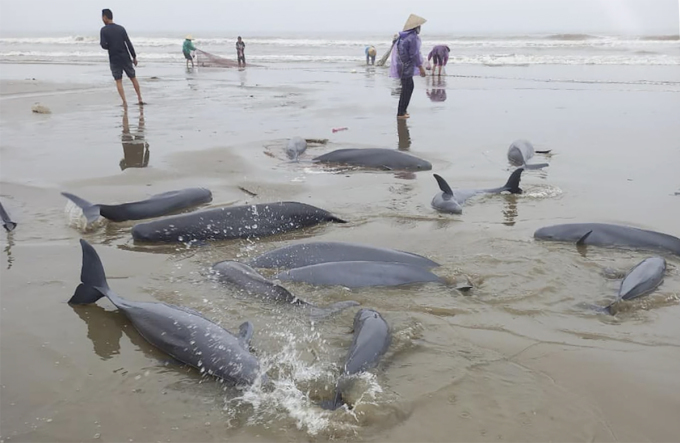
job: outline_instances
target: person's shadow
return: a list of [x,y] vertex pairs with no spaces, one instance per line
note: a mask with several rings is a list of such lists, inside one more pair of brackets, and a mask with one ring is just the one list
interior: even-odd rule
[[150,154],[149,149],[149,144],[145,138],[145,124],[143,110],[143,106],[139,106],[139,118],[136,130],[132,133],[130,130],[127,107],[124,107],[123,120],[123,126],[121,138],[124,154],[124,158],[120,160],[119,166],[123,171],[128,168],[143,168],[148,166]]
[[426,90],[426,94],[432,102],[442,102],[446,101],[447,97],[446,89],[446,80],[442,77],[438,76],[436,79],[432,77],[432,90]]

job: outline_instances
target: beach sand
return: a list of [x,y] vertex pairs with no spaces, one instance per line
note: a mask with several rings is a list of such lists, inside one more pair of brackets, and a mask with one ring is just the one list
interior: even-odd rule
[[[138,69],[146,106],[123,109],[105,65],[3,64],[0,76],[0,198],[19,227],[1,237],[0,436],[3,441],[319,441],[330,439],[380,441],[675,441],[679,435],[680,387],[679,258],[669,256],[666,281],[653,296],[625,306],[615,318],[596,315],[581,304],[603,304],[614,299],[618,283],[601,276],[604,266],[627,270],[650,254],[643,252],[591,248],[582,256],[573,245],[535,242],[533,230],[549,224],[590,221],[626,224],[680,236],[679,131],[680,89],[675,66],[612,66],[448,67],[449,75],[441,80],[417,79],[408,122],[396,122],[397,86],[381,68],[355,67],[358,72],[316,65],[284,65],[244,70],[201,69],[186,74],[180,66],[142,66]],[[435,272],[454,281],[468,277],[476,286],[469,297],[442,286],[354,291],[286,285],[301,298],[322,305],[351,298],[380,311],[394,328],[394,344],[379,368],[357,385],[355,410],[322,411],[315,403],[329,397],[349,342],[353,309],[313,327],[289,311],[239,297],[209,281],[205,272],[214,261],[245,258],[300,240],[352,241],[409,251],[428,256],[442,264]],[[212,206],[291,200],[317,205],[350,222],[254,241],[222,242],[201,247],[134,245],[129,232],[133,223],[101,223],[87,231],[59,192],[66,190],[96,203],[125,202],[188,186],[205,186],[213,191]],[[246,319],[256,324],[253,345],[277,381],[275,392],[235,391],[173,362],[145,342],[106,299],[94,306],[71,308],[66,302],[79,282],[81,254],[77,239],[86,238],[100,254],[114,291],[130,299],[168,302],[195,308],[233,332]],[[453,187],[482,188],[502,186],[512,170],[505,156],[510,142],[528,138],[538,150],[552,150],[545,170],[524,172],[521,196],[482,196],[467,203],[461,216],[438,215],[429,205],[438,188],[431,172],[441,174]],[[350,146],[402,149],[432,162],[434,170],[410,174],[327,169],[310,163],[319,154]],[[289,162],[283,151],[288,137],[329,138],[327,145],[311,146],[298,163]],[[446,101],[431,101],[432,89],[446,90]],[[52,114],[32,114],[35,102],[48,107]],[[126,80],[129,101],[135,94]]]

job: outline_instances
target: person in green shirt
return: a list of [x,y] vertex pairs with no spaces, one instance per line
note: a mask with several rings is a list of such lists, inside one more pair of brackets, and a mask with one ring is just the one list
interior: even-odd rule
[[187,35],[183,44],[182,51],[185,57],[186,61],[186,66],[188,70],[189,66],[189,62],[191,62],[191,67],[194,68],[194,63],[192,51],[197,50],[192,41],[193,39],[192,35]]

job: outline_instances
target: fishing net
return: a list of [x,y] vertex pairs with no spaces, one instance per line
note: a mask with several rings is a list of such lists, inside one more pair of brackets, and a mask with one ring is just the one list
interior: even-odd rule
[[239,66],[237,62],[229,59],[206,52],[201,50],[197,50],[197,53],[201,55],[197,57],[198,66],[205,67],[226,67],[230,68]]
[[392,45],[390,48],[382,57],[376,64],[378,66],[384,66],[392,51],[396,43],[398,37],[398,33],[394,35]]

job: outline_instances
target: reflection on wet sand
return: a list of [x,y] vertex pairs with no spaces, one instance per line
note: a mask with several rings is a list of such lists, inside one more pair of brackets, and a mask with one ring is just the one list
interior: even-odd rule
[[517,205],[517,195],[511,195],[513,194],[504,196],[504,207],[502,212],[504,217],[504,225],[511,226],[515,225],[518,214]]
[[14,257],[12,257],[11,249],[14,245],[13,236],[13,232],[8,232],[7,235],[7,245],[4,250],[7,256],[7,270],[11,269],[12,266],[14,261]]
[[446,89],[446,82],[445,78],[439,77],[435,80],[434,76],[431,80],[432,82],[432,89],[427,89],[426,94],[432,102],[442,102],[446,101],[447,97]]
[[127,107],[124,108],[123,119],[123,126],[121,138],[124,153],[124,157],[120,162],[120,167],[123,171],[128,168],[134,167],[139,168],[143,168],[148,166],[150,153],[149,152],[149,145],[145,138],[145,126],[143,110],[143,106],[139,106],[139,118],[137,127],[135,132],[131,133],[129,125],[128,115],[128,111]]
[[148,357],[161,360],[166,356],[146,342],[143,338],[134,328],[122,312],[118,311],[108,311],[100,306],[96,305],[69,305],[88,326],[88,338],[92,341],[95,353],[103,360],[107,360],[120,353],[120,340],[124,332],[135,347],[140,350]]
[[410,151],[411,141],[410,132],[406,120],[402,119],[397,119],[397,124],[398,146],[398,150],[403,151]]

